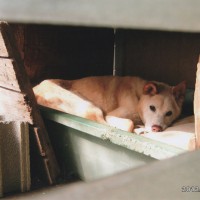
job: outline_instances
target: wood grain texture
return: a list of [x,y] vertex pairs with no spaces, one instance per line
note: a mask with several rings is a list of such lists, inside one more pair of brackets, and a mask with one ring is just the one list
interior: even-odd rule
[[14,90],[19,92],[21,91],[20,88],[19,83],[16,77],[17,76],[13,66],[16,65],[15,61],[12,59],[10,59],[0,58],[0,87],[2,87]]
[[[2,117],[4,121],[10,121],[29,122],[32,126],[33,130],[39,130],[34,132],[36,143],[42,147],[38,149],[39,160],[43,162],[43,166],[45,170],[46,179],[50,184],[54,183],[59,173],[59,167],[56,160],[50,141],[41,116],[39,111],[37,105],[28,76],[27,75],[23,63],[16,45],[14,36],[10,27],[6,22],[0,22],[0,28],[3,40],[10,60],[6,58],[2,58],[1,66],[2,68],[0,71],[2,75],[1,78],[1,82],[2,84],[0,88],[1,89],[0,96],[0,109],[3,113]],[[8,86],[6,86],[6,81],[7,79]],[[11,88],[10,89],[11,85],[16,87]]]
[[121,61],[116,64],[118,68],[121,75],[134,75],[142,77],[148,80],[155,80],[167,83],[171,85],[175,85],[184,80],[185,80],[187,84],[187,88],[195,88],[196,64],[198,60],[200,49],[200,33],[189,33],[154,31],[128,30],[118,30],[117,33],[119,35],[117,39],[121,41],[122,45],[120,45],[116,51],[120,51]]
[[0,3],[0,18],[4,20],[15,22],[55,24],[76,25],[93,26],[114,27],[148,29],[170,30],[189,31],[200,31],[200,24],[199,22],[200,14],[199,10],[200,2],[197,0],[190,1],[186,0],[170,0],[166,1],[158,0],[105,0],[84,0],[86,1],[78,0],[73,0],[67,1],[63,0],[57,1],[51,0],[47,1],[37,0],[28,0],[24,1],[16,0],[11,1],[1,0]]
[[6,57],[7,58],[9,56],[8,53],[4,39],[1,32],[0,33],[0,57]]
[[16,92],[3,88],[0,87],[0,111],[2,119],[0,121],[8,121],[6,122],[15,121],[32,123],[32,118],[30,115],[31,108],[30,106],[26,104],[26,100],[27,96],[26,95],[19,92]]
[[19,47],[24,54],[24,63],[26,70],[31,82],[36,83],[48,78],[75,79],[86,76],[99,75],[105,75],[112,74],[113,56],[113,46],[114,44],[113,29],[106,29],[75,27],[58,26],[36,25],[24,25],[24,32],[25,36],[24,41],[24,47],[20,46]]
[[196,144],[199,149],[200,147],[200,60],[199,58],[199,62],[197,66],[196,83],[195,87],[194,104],[195,121],[195,128],[196,140]]
[[2,134],[0,134],[0,197],[3,197],[3,191],[4,193],[3,186],[3,172],[2,167],[3,163],[2,160],[3,162],[2,157],[2,146],[3,146],[2,142],[3,138],[2,139]]
[[80,200],[133,200],[131,199],[146,200],[152,199],[157,200],[178,200],[176,199],[186,200],[190,199],[195,200],[199,200],[199,192],[192,192],[195,191],[199,191],[199,184],[200,176],[199,172],[200,164],[199,160],[200,158],[200,151],[195,151],[161,161],[152,163],[145,166],[123,172],[116,175],[95,181],[84,183],[86,182],[79,182],[75,184],[61,185],[50,188],[45,188],[41,190],[9,197],[4,199],[15,200],[27,200],[25,199],[34,200],[36,199],[41,200],[67,199]]
[[2,181],[2,185],[3,193],[5,194],[9,192],[13,192],[20,191],[22,192],[29,191],[31,182],[30,179],[30,172],[29,149],[29,127],[28,123],[18,122],[11,122],[7,123],[3,122],[0,122],[0,126],[1,148],[1,159]]

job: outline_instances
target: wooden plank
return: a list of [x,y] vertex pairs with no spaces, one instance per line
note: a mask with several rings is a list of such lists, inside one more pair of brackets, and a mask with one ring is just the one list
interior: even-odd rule
[[2,173],[3,169],[2,154],[2,134],[0,134],[0,197],[3,197],[3,174]]
[[24,62],[25,52],[25,34],[26,36],[25,29],[25,25],[21,24],[12,24],[10,25],[13,31],[17,46],[19,52],[21,56],[21,58]]
[[21,173],[20,171],[21,177],[21,190],[22,192],[29,191],[31,186],[31,179],[30,172],[31,174],[30,167],[30,157],[29,134],[29,127],[28,123],[20,123],[19,126],[19,130],[21,134],[22,135],[20,135],[22,139],[20,147],[21,155],[20,159],[21,167]]
[[[4,88],[0,88],[5,92],[2,95],[2,105],[1,107],[2,111],[9,111],[3,117],[5,121],[8,120],[21,121],[21,117],[19,117],[22,113],[22,119],[26,112],[30,118],[24,118],[22,122],[28,122],[31,124],[35,134],[35,140],[37,141],[38,149],[38,153],[41,161],[42,160],[48,182],[51,184],[55,183],[55,182],[60,170],[53,150],[49,138],[39,111],[37,105],[34,94],[33,95],[32,87],[29,80],[27,75],[22,61],[20,55],[16,46],[15,40],[11,30],[9,26],[6,22],[0,22],[0,29],[9,57],[15,61],[13,66],[13,62],[9,62],[11,69],[15,71],[17,83],[18,87],[19,86],[21,93],[17,91]],[[9,97],[7,97],[6,94],[12,95]],[[20,105],[24,103],[24,108]],[[13,80],[13,78],[9,78],[9,80]],[[14,113],[15,110],[18,114]],[[13,107],[16,106],[16,108]]]
[[158,200],[178,200],[176,199],[186,200],[190,199],[195,200],[199,200],[199,196],[200,188],[199,184],[200,176],[199,172],[200,164],[199,160],[200,158],[200,151],[196,151],[161,161],[155,162],[145,166],[134,169],[96,181],[88,182],[80,182],[73,184],[60,185],[56,187],[46,188],[40,190],[36,190],[29,193],[11,196],[4,199],[15,200],[36,200],[34,199],[43,200],[67,199],[80,200],[126,200],[136,199],[143,200],[153,199]]
[[30,176],[30,172],[29,149],[29,131],[28,127],[29,127],[28,123],[18,122],[2,123],[1,121],[0,126],[1,148],[1,154],[2,158],[1,163],[2,177],[2,181],[3,193],[14,192],[19,191],[24,192],[30,190],[30,183],[31,185]]
[[194,88],[195,84],[196,70],[197,61],[199,56],[200,48],[200,33],[175,33],[159,31],[152,31],[130,30],[117,30],[117,36],[118,42],[121,42],[121,46],[117,49],[118,55],[117,69],[121,75],[131,75],[143,77],[144,79],[151,80],[155,80],[167,83],[171,85],[175,85],[184,80],[187,82],[187,88]]
[[200,148],[200,58],[199,56],[199,61],[197,65],[196,81],[195,90],[194,101],[194,105],[195,121],[195,126],[196,142],[197,148]]
[[12,59],[10,59],[0,58],[0,87],[4,87],[10,89],[20,92],[20,88],[19,83],[16,77],[17,76],[13,66],[16,65],[15,61]]
[[9,1],[5,0],[0,0],[0,18],[12,22],[40,23],[51,24],[79,25],[90,26],[96,26],[113,27],[151,29],[185,31],[200,31],[200,22],[199,24],[200,14],[199,10],[200,4],[200,0],[195,0],[191,1],[185,0],[170,0],[166,1],[160,0],[103,0],[89,0],[85,1],[79,0],[73,0],[69,1],[61,0],[59,2],[52,0],[47,1],[39,0],[35,1],[31,0],[22,1],[18,0]]
[[124,48],[126,47],[125,42],[126,40],[125,36],[124,31],[120,30],[115,30],[115,40],[114,49],[113,70],[113,75],[117,75],[122,76],[123,74],[123,68],[125,67],[124,64],[125,64],[124,61],[126,49]]
[[[8,57],[9,56],[8,53],[4,39],[1,32],[0,31],[0,57]],[[0,30],[1,31],[1,28]]]
[[[25,51],[24,63],[27,73],[32,83],[38,83],[47,78],[76,79],[86,76],[112,74],[113,50],[113,30],[104,28],[100,29],[88,27],[71,27],[61,26],[39,25],[24,25],[24,32],[25,36],[24,40],[25,46],[21,47],[18,45],[22,52]],[[13,28],[13,23],[11,27]]]
[[[0,20],[0,29],[4,43],[5,44],[9,59],[14,60],[8,64],[10,65],[9,67],[12,73],[15,73],[18,87],[19,85],[21,92],[26,91],[26,92],[30,90],[29,88],[31,88],[30,82],[27,75],[25,70],[24,69],[24,65],[23,63],[17,47],[16,44],[16,42],[11,29],[6,22],[1,22]],[[28,96],[30,96],[29,94]],[[28,101],[27,102],[28,104]]]
[[80,134],[88,134],[91,136],[97,137],[104,140],[107,140],[117,145],[125,147],[128,149],[138,152],[156,159],[165,159],[186,152],[186,150],[180,148],[147,138],[134,134],[130,133],[111,127],[101,124],[69,114],[54,110],[49,108],[41,107],[42,112],[43,116],[47,119],[63,125],[67,127],[70,127],[76,130],[80,131]]
[[27,96],[24,94],[3,88],[0,87],[0,109],[1,117],[2,117],[1,121],[5,121],[9,122],[12,121],[16,121],[27,122],[32,123],[32,118],[30,115],[31,106],[30,108],[29,105],[26,104],[26,100]]

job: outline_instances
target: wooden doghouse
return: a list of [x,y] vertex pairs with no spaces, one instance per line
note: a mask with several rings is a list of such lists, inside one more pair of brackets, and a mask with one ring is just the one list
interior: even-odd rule
[[[119,29],[115,30],[106,28],[93,28],[39,25],[18,25],[14,24],[12,27],[17,39],[19,49],[23,58],[26,70],[33,85],[45,79],[51,78],[74,79],[87,76],[98,75],[131,75],[140,76],[150,80],[162,81],[172,85],[174,85],[186,79],[188,88],[186,97],[187,101],[183,113],[184,115],[193,114],[193,97],[195,85],[195,81],[196,67],[199,55],[200,49],[198,45],[200,40],[200,34],[194,33],[169,32],[159,31],[125,30]],[[141,165],[157,159],[162,159],[177,155],[186,151],[195,149],[195,143],[194,132],[187,134],[185,130],[182,130],[182,135],[177,132],[173,138],[167,136],[173,135],[175,131],[162,135],[162,133],[155,135],[140,136],[118,130],[50,109],[42,109],[43,116],[57,156],[59,159],[60,164],[67,175],[75,173],[84,180],[91,180]],[[95,153],[93,156],[88,154],[95,149]],[[116,160],[122,160],[117,165]],[[112,141],[109,143],[105,140]],[[95,154],[99,155],[98,159]]]
[[[199,135],[199,72],[196,68],[200,50],[199,44],[200,40],[198,18],[186,16],[187,23],[183,22],[174,9],[170,18],[166,19],[165,13],[170,13],[170,1],[161,6],[154,3],[147,8],[145,1],[140,1],[139,6],[153,15],[147,21],[135,8],[132,12],[136,2],[126,1],[128,3],[111,1],[115,9],[109,4],[108,22],[103,14],[99,17],[95,18],[92,13],[86,11],[90,10],[92,4],[98,13],[104,13],[102,4],[95,1],[95,5],[90,2],[86,10],[80,6],[80,16],[67,14],[64,22],[59,14],[62,6],[66,5],[66,13],[71,13],[71,9],[75,11],[75,5],[79,8],[79,0],[74,4],[60,2],[55,10],[57,14],[51,17],[53,5],[46,5],[49,9],[50,17],[43,17],[39,11],[37,16],[32,13],[31,20],[27,17],[29,13],[23,9],[28,8],[26,4],[21,4],[22,13],[26,15],[13,17],[2,11],[4,18],[14,22],[11,26],[16,39],[18,48],[30,81],[34,85],[47,78],[55,78],[72,79],[94,75],[136,75],[147,79],[162,81],[173,85],[183,80],[187,80],[188,92],[186,105],[184,109],[184,115],[193,114],[193,95],[195,90],[195,137],[192,144],[192,150],[199,148],[200,144]],[[65,178],[73,174],[84,180],[93,180],[145,164],[155,160],[160,160],[181,154],[189,150],[168,143],[125,132],[57,111],[41,107],[41,112],[58,160]],[[67,26],[20,24],[18,22],[39,22],[42,18],[44,23],[67,24]],[[121,14],[126,20],[119,16],[117,10],[125,5],[130,5]],[[185,0],[182,6],[182,10],[191,10],[189,4]],[[159,7],[164,14],[153,13],[155,6]],[[93,28],[84,27],[80,25],[93,25]],[[38,9],[42,12],[45,6]],[[195,8],[194,13],[199,15]],[[126,16],[131,14],[131,19]],[[69,25],[79,25],[75,27]],[[94,26],[107,27],[102,28]],[[193,20],[192,25],[189,23]],[[119,27],[114,29],[111,27]]]

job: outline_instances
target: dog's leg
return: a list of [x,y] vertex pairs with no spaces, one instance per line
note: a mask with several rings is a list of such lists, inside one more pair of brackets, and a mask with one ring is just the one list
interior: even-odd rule
[[132,120],[109,115],[105,116],[105,120],[103,113],[101,109],[95,106],[94,106],[90,108],[92,109],[88,109],[86,113],[85,114],[84,118],[92,120],[103,124],[112,126],[113,127],[118,128],[125,131],[132,132],[134,127],[133,122]]
[[130,132],[132,132],[134,127],[134,124],[132,120],[131,119],[131,114],[130,110],[128,110],[123,107],[120,107],[108,113],[106,117],[105,118],[107,123],[112,126],[120,129],[123,130]]
[[109,125],[114,127],[125,131],[132,132],[134,127],[134,125],[133,121],[129,119],[121,118],[113,116],[106,116],[105,119],[106,117],[106,121]]
[[93,105],[91,106],[89,107],[91,108],[88,108],[83,117],[90,120],[98,122],[104,124],[108,125],[109,124],[105,121],[103,111],[99,108]]

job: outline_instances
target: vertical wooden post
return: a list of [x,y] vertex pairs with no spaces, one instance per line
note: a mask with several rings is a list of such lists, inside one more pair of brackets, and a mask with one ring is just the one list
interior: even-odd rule
[[113,75],[117,75],[121,76],[124,75],[123,72],[124,61],[125,47],[125,38],[124,40],[125,36],[124,31],[123,31],[116,29],[115,29],[114,33],[115,37],[114,52],[113,69]]
[[3,197],[3,181],[2,176],[3,178],[2,173],[2,147],[1,140],[2,142],[1,133],[0,136],[0,197]]
[[195,127],[196,143],[196,147],[199,148],[200,148],[200,56],[199,59],[197,66],[196,81],[195,89],[194,102],[194,106],[195,122]]

